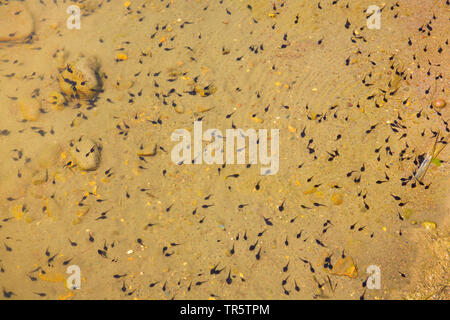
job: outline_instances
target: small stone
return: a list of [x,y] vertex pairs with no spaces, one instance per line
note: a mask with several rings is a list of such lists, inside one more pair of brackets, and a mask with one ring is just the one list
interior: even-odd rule
[[66,98],[59,92],[55,91],[50,93],[48,99],[47,98],[48,103],[50,103],[53,110],[63,110],[66,103]]
[[82,223],[82,217],[75,217],[77,218],[73,219],[72,224],[74,225],[78,225],[78,224]]
[[41,187],[43,186],[37,185],[36,185],[32,183],[28,188],[27,192],[28,192],[29,195],[35,199],[37,199],[44,200],[48,195],[44,188]]
[[44,273],[40,272],[38,274],[38,278],[43,281],[53,283],[62,283],[66,280],[65,275],[58,273],[54,271],[48,271]]
[[422,221],[422,226],[426,229],[430,231],[431,230],[433,230],[437,228],[437,224],[435,222],[429,221],[424,221],[423,223]]
[[21,220],[27,222],[25,223],[30,223],[34,220],[33,219],[30,215],[30,213],[25,206],[21,204],[18,204],[10,208],[10,213],[17,221]]
[[118,61],[123,61],[128,60],[128,55],[124,53],[118,53],[116,59]]
[[343,258],[342,257],[338,260],[331,271],[332,274],[346,276],[351,278],[355,278],[358,276],[358,272],[353,260],[351,256],[347,256]]
[[180,113],[178,114],[183,114],[184,112],[184,107],[181,105],[177,104],[174,108],[175,112]]
[[90,100],[96,97],[102,88],[102,85],[99,73],[100,66],[96,58],[92,57],[81,57],[76,62],[67,64],[67,65],[59,75],[59,83],[61,91],[64,95],[70,99]]
[[138,156],[144,156],[142,157],[152,156],[156,155],[157,151],[157,144],[155,143],[148,143],[146,144],[141,144],[137,153]]
[[58,159],[60,158],[61,147],[56,143],[47,143],[49,144],[45,144],[42,148],[37,151],[36,160],[40,167],[44,169],[49,168],[53,166],[58,163]]
[[39,170],[35,172],[32,178],[32,181],[33,185],[41,185],[47,182],[48,180],[48,170]]
[[19,106],[22,116],[23,119],[29,121],[37,121],[39,118],[41,113],[40,112],[41,106],[40,102],[36,99],[30,98],[23,98],[19,100]]
[[127,90],[133,87],[135,83],[135,81],[131,79],[122,77],[123,76],[118,76],[116,81],[115,83],[115,87],[120,90]]
[[26,210],[23,205],[16,205],[10,208],[10,214],[15,217],[16,220],[21,220],[24,215],[26,211]]
[[148,48],[143,50],[142,51],[142,55],[146,56],[147,57],[152,57],[152,51]]
[[84,205],[86,206],[80,207],[82,208],[77,211],[77,217],[81,218],[83,217],[89,212],[90,208],[91,207]]
[[89,171],[95,170],[98,168],[100,161],[100,149],[96,142],[91,139],[85,137],[81,137],[77,140],[72,140],[69,145],[70,147],[70,153],[74,161],[82,170]]
[[198,95],[199,94],[202,97],[207,97],[215,93],[217,89],[214,85],[209,85],[203,88],[199,87],[200,86],[195,86],[194,89]]
[[264,120],[256,116],[252,117],[251,117],[254,122],[261,124],[265,121]]
[[0,34],[0,42],[23,42],[29,39],[32,35],[34,31],[34,20],[30,12],[24,3],[16,1],[12,1],[10,2],[3,2],[0,6],[0,19],[1,23]]
[[91,14],[95,12],[101,5],[99,0],[88,0],[84,1],[81,1],[83,2],[78,4],[84,13],[85,12]]
[[334,193],[331,199],[333,203],[333,204],[338,205],[342,204],[343,202],[343,196],[339,193]]
[[213,107],[207,106],[197,106],[197,108],[198,112],[199,112],[203,113],[211,110],[212,108],[213,110]]
[[55,59],[58,69],[62,70],[63,69],[66,67],[66,63],[68,56],[67,52],[63,50],[58,50],[55,55]]
[[312,187],[302,193],[306,194],[304,195],[313,194],[316,192],[317,192],[317,188],[316,187]]
[[34,220],[34,218],[30,216],[25,216],[24,219],[25,222],[29,224],[33,222]]
[[55,200],[51,199],[49,199],[49,200],[46,204],[46,209],[45,213],[47,213],[48,217],[52,219],[54,221],[56,221],[62,218],[63,213],[63,209],[62,208]]
[[436,99],[432,102],[432,106],[439,109],[444,108],[446,105],[446,101],[443,99],[442,99],[438,98],[440,99]]

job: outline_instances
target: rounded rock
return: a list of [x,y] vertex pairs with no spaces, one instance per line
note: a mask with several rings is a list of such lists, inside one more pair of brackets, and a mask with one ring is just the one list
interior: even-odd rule
[[423,223],[422,221],[422,226],[426,229],[430,231],[431,230],[433,230],[437,228],[437,224],[435,222],[429,221],[424,221]]
[[155,156],[157,152],[157,144],[155,143],[145,143],[147,144],[142,144],[139,146],[139,150],[137,151],[137,155],[141,157],[146,157]]
[[436,99],[432,102],[432,106],[435,108],[436,108],[440,109],[445,107],[446,103],[447,102],[443,99],[442,99],[438,98],[440,99]]
[[23,42],[29,39],[32,35],[34,31],[34,20],[30,12],[24,3],[16,1],[12,1],[10,2],[2,2],[0,5],[0,19],[1,23],[0,34],[0,42]]
[[23,119],[29,121],[36,121],[39,119],[41,106],[40,101],[30,98],[23,98],[19,100],[19,106],[22,116]]
[[100,163],[100,148],[94,140],[85,137],[81,137],[77,140],[72,140],[69,144],[70,149],[70,153],[74,161],[79,167],[81,169],[87,171],[92,171],[97,169]]
[[36,152],[36,161],[40,168],[45,169],[52,167],[57,164],[58,164],[58,160],[62,157],[60,155],[61,149],[60,145],[56,143],[47,143],[41,148]]
[[343,197],[340,193],[337,193],[333,194],[333,195],[331,199],[333,203],[333,204],[338,205],[342,204],[343,202]]
[[59,76],[59,85],[62,93],[70,99],[90,100],[96,97],[102,88],[102,85],[99,73],[100,66],[96,58],[92,57],[87,58],[83,57],[72,64],[69,63],[62,71]]
[[66,101],[65,97],[59,92],[55,91],[49,94],[47,101],[51,106],[53,110],[63,110],[65,105],[66,105]]

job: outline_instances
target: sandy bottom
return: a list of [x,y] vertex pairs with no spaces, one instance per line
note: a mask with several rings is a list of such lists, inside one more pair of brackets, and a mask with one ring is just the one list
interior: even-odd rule
[[[226,0],[220,1],[146,0],[26,1],[21,2],[34,19],[34,34],[26,40],[0,42],[0,299],[441,299],[449,299],[449,150],[445,148],[430,166],[420,185],[411,177],[439,135],[437,147],[441,148],[448,134],[449,106],[437,109],[431,105],[435,99],[448,100],[449,48],[449,4],[444,1],[421,0],[375,1],[282,1]],[[171,160],[172,132],[179,129],[193,130],[195,120],[201,120],[205,129],[279,129],[279,171],[273,175],[260,175],[261,164],[177,164]],[[375,4],[381,7],[381,29],[367,29],[365,9]],[[80,30],[67,28],[67,7],[76,3],[81,9]],[[81,288],[72,291],[67,284],[69,267],[79,266]],[[374,288],[367,268],[376,265],[380,272],[380,288]],[[80,55],[91,60],[76,71]],[[4,36],[18,37],[27,26],[21,23],[17,33]],[[1,0],[0,11],[11,5]]]

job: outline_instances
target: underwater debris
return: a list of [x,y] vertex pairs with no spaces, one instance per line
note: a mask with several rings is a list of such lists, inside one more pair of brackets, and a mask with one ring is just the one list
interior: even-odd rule
[[[420,165],[416,173],[414,173],[414,177],[417,181],[421,183],[422,178],[423,178],[427,171],[431,163],[437,158],[440,153],[447,145],[450,134],[444,139],[440,141],[439,142],[439,138],[440,134],[438,132],[436,135],[436,139],[430,152],[426,154],[426,155],[424,159]],[[439,148],[437,148],[437,143],[441,143],[444,145]]]

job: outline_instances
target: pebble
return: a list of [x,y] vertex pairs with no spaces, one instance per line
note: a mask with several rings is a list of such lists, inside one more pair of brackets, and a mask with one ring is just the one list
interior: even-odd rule
[[49,218],[50,218],[55,221],[59,220],[62,216],[63,212],[62,206],[58,204],[58,202],[50,198],[46,204],[47,206],[47,210],[46,212]]
[[34,31],[34,20],[30,12],[24,3],[16,1],[11,1],[0,6],[0,19],[1,23],[0,34],[0,42],[21,42],[25,41],[30,38]]
[[55,55],[55,59],[58,69],[62,70],[63,69],[66,67],[66,63],[68,56],[67,52],[64,50],[59,50],[59,48]]
[[121,76],[119,75],[115,83],[115,87],[120,90],[127,90],[133,87],[135,83],[135,81],[126,77]]
[[197,108],[198,112],[203,113],[211,110],[212,108],[213,110],[213,107],[207,106],[197,106]]
[[333,204],[338,205],[342,204],[343,202],[343,196],[339,193],[334,193],[331,199],[333,203]]
[[446,105],[446,101],[443,99],[438,98],[440,99],[435,99],[432,103],[433,107],[438,108],[440,109],[445,107]]
[[87,171],[92,171],[97,169],[100,163],[100,149],[96,142],[89,138],[81,136],[78,140],[72,140],[69,145],[70,147],[70,153],[74,161],[79,167],[81,169]]
[[201,96],[201,97],[205,97],[209,96],[213,94],[217,91],[217,88],[215,86],[211,85],[204,88],[198,87],[200,86],[195,86],[194,88],[195,92]]
[[35,172],[32,178],[32,181],[33,185],[41,185],[47,182],[48,180],[48,170],[39,170]]
[[183,106],[178,104],[178,106],[177,104],[174,108],[175,112],[180,113],[178,114],[183,114],[184,112],[184,108]]
[[332,274],[346,276],[351,278],[355,278],[359,275],[358,274],[357,268],[351,256],[346,256],[343,258],[341,257],[336,263],[331,271]]
[[18,204],[11,207],[10,208],[10,215],[15,217],[16,220],[21,220],[25,213],[25,209],[24,209],[23,205]]
[[54,91],[49,94],[47,101],[50,103],[53,110],[63,110],[66,103],[66,98],[60,92]]
[[60,157],[61,147],[56,143],[47,143],[38,151],[36,156],[36,160],[39,166],[44,169],[49,168],[57,164],[58,160]]
[[10,212],[11,216],[15,216],[13,217],[18,221],[22,220],[28,223],[29,223],[33,222],[33,218],[31,217],[29,212],[24,205],[20,204],[17,204],[17,205],[10,207]]
[[48,195],[45,191],[45,190],[42,186],[38,184],[36,185],[32,183],[33,184],[30,184],[28,189],[27,191],[29,195],[30,196],[35,199],[42,200],[46,199]]
[[146,144],[141,144],[137,153],[138,156],[144,156],[142,157],[152,156],[156,155],[157,149],[157,144],[155,143],[148,143]]
[[426,228],[425,229],[429,230],[433,230],[437,228],[437,224],[435,222],[429,221],[424,221],[423,223],[422,221],[422,226]]
[[85,206],[83,207],[77,211],[77,216],[72,222],[73,225],[76,225],[81,223],[83,219],[84,216],[89,212],[90,208],[89,206]]
[[96,97],[101,89],[102,85],[99,74],[100,65],[96,58],[92,57],[82,57],[73,63],[69,63],[65,69],[59,74],[59,85],[62,93],[70,99],[75,99],[90,100]]
[[256,116],[253,117],[252,115],[251,119],[255,122],[261,124],[265,121],[264,120]]
[[19,106],[22,116],[23,119],[29,121],[36,121],[39,119],[40,115],[41,104],[39,100],[31,98],[23,98],[19,100]]
[[128,55],[124,53],[118,53],[117,56],[117,60],[119,61],[123,61],[128,60]]

